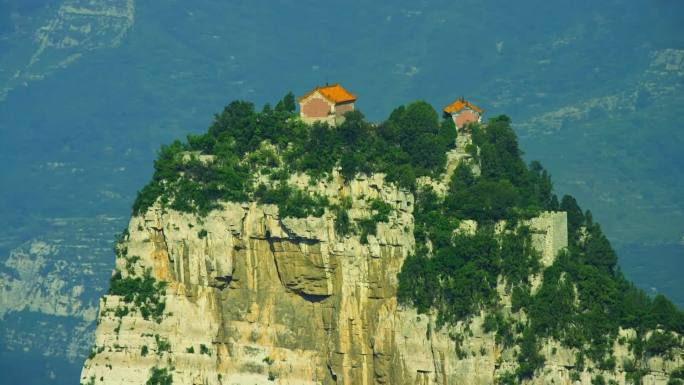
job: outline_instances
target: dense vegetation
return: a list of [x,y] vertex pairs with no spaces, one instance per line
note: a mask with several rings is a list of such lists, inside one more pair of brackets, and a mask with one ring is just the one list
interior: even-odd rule
[[[294,171],[306,172],[315,178],[325,177],[337,166],[347,179],[358,173],[385,172],[388,180],[408,189],[414,189],[417,177],[442,173],[446,160],[446,151],[455,144],[456,131],[450,118],[441,121],[435,110],[426,102],[417,102],[395,109],[386,121],[377,126],[367,123],[359,111],[347,113],[345,122],[336,128],[318,123],[310,127],[295,118],[293,95],[288,93],[273,109],[268,105],[260,112],[255,111],[253,104],[239,101],[233,102],[217,115],[205,135],[188,136],[186,144],[178,141],[162,148],[156,161],[153,180],[139,192],[133,208],[134,213],[140,213],[160,198],[163,205],[180,211],[204,214],[217,207],[219,201],[241,201],[280,202],[287,215],[298,216],[315,215],[325,203],[316,198],[307,197],[294,189],[284,186],[273,191],[266,186],[255,185],[256,174],[266,174],[275,182],[284,180]],[[199,155],[211,155],[212,159],[203,158]]]
[[452,179],[449,194],[445,202],[448,207],[448,214],[460,218],[468,218],[488,222],[506,219],[510,220],[533,216],[541,210],[554,210],[558,208],[557,198],[552,192],[552,186],[549,174],[543,168],[539,162],[533,162],[527,167],[521,158],[522,154],[518,147],[517,137],[511,128],[511,120],[505,116],[499,116],[489,120],[485,130],[479,125],[471,126],[473,142],[469,149],[475,160],[481,167],[481,177],[475,178],[469,165],[463,163],[459,165]]
[[[583,213],[573,198],[566,195],[562,200],[560,208],[568,213],[569,246],[567,251],[560,253],[554,264],[545,270],[543,283],[536,294],[525,299],[528,304],[527,311],[530,316],[530,326],[539,336],[551,336],[563,342],[566,346],[584,349],[586,355],[604,369],[614,369],[616,359],[610,354],[612,345],[618,335],[619,328],[635,328],[638,334],[634,341],[628,341],[637,357],[669,354],[672,348],[680,345],[679,338],[669,332],[684,333],[684,314],[662,295],[652,298],[626,280],[617,267],[617,257],[598,224],[594,222],[590,212]],[[647,332],[657,329],[663,331],[650,334],[647,338]]]
[[[416,234],[417,252],[406,260],[399,276],[398,296],[400,300],[416,306],[419,312],[425,312],[434,307],[438,312],[437,324],[454,323],[470,315],[478,313],[482,307],[495,305],[497,301],[496,288],[498,276],[503,275],[510,278],[510,282],[526,283],[528,275],[539,270],[538,254],[532,248],[528,236],[515,233],[506,234],[499,238],[495,237],[493,227],[484,227],[472,235],[460,233],[453,236],[456,221],[449,220],[448,216],[438,211],[440,206],[436,195],[430,191],[420,193],[416,207]],[[422,241],[429,239],[432,250]],[[527,229],[520,229],[521,234]]]
[[[501,274],[510,287],[528,286],[527,278],[539,269],[538,254],[532,249],[528,229],[516,227],[516,220],[532,216],[540,211],[557,209],[557,200],[551,191],[550,177],[536,161],[528,168],[521,159],[516,137],[510,126],[510,118],[500,116],[490,120],[486,130],[477,125],[471,126],[473,133],[472,155],[482,166],[481,177],[474,176],[471,165],[461,162],[454,172],[446,195],[443,199],[429,189],[419,190],[416,197],[415,220],[416,253],[407,259],[399,276],[399,300],[414,305],[423,313],[434,307],[438,310],[438,324],[452,323],[478,312],[483,307],[496,305],[496,281]],[[476,219],[480,226],[475,235],[457,231],[462,219]],[[507,231],[501,236],[495,236],[494,225],[498,220],[507,220]]]
[[[336,166],[347,181],[359,173],[384,172],[388,181],[416,193],[415,222],[416,252],[407,258],[399,275],[398,298],[402,304],[414,306],[422,313],[434,312],[439,327],[458,323],[486,311],[485,331],[495,333],[498,344],[517,347],[518,370],[501,377],[501,383],[513,383],[532,376],[546,359],[539,352],[540,338],[551,337],[578,350],[576,371],[584,370],[585,357],[601,370],[613,370],[616,365],[611,349],[620,328],[636,328],[638,337],[627,342],[638,360],[622,364],[635,383],[644,375],[640,359],[655,355],[667,355],[682,342],[671,332],[684,333],[684,314],[663,296],[651,298],[626,280],[617,267],[617,257],[599,225],[569,195],[557,200],[549,175],[538,162],[524,163],[510,119],[504,115],[490,119],[486,125],[473,124],[467,128],[472,131],[471,159],[459,163],[443,196],[416,183],[417,177],[442,175],[446,162],[445,152],[454,145],[456,132],[451,119],[440,120],[432,106],[420,101],[395,109],[386,120],[376,126],[365,121],[361,112],[350,112],[339,128],[317,123],[308,127],[295,117],[294,97],[289,93],[273,108],[267,105],[258,113],[250,102],[233,102],[216,116],[206,135],[189,136],[186,143],[176,142],[161,148],[153,179],[138,195],[133,210],[139,214],[159,199],[163,207],[204,215],[217,207],[220,201],[253,201],[278,205],[281,216],[301,217],[320,216],[328,209],[336,215],[335,230],[343,236],[357,229],[363,242],[376,231],[376,224],[388,220],[392,206],[379,200],[369,202],[371,217],[353,222],[347,213],[352,203],[346,200],[333,205],[325,198],[286,184],[292,172],[306,173],[315,180],[328,177]],[[558,255],[553,265],[542,272],[538,253],[532,248],[531,235],[523,221],[545,210],[562,210],[568,213],[569,248]],[[500,283],[511,297],[512,309],[507,311],[500,303],[497,287]],[[533,292],[528,277],[543,273],[543,284]],[[462,227],[467,219],[478,222],[474,233]],[[115,283],[122,288],[146,283],[142,281]],[[464,337],[453,335],[457,348]]]
[[[626,280],[617,267],[617,257],[598,224],[594,222],[590,212],[583,212],[572,196],[564,196],[560,204],[553,193],[550,177],[537,161],[526,166],[522,160],[515,135],[506,116],[490,119],[486,127],[473,125],[473,146],[469,149],[482,172],[477,178],[469,165],[462,163],[456,169],[445,197],[441,199],[431,190],[418,191],[416,200],[415,219],[416,253],[407,259],[399,275],[399,301],[416,307],[419,312],[436,312],[438,326],[464,321],[486,309],[485,330],[496,332],[497,342],[509,346],[516,342],[519,348],[517,372],[501,378],[501,383],[514,383],[531,376],[544,363],[544,357],[538,353],[538,338],[553,337],[567,346],[579,349],[578,364],[588,357],[601,369],[612,370],[616,364],[611,349],[621,327],[637,329],[638,337],[629,343],[637,358],[669,354],[681,341],[670,332],[684,333],[684,314],[662,295],[651,298]],[[569,246],[543,274],[543,284],[534,294],[527,277],[539,271],[538,255],[531,247],[529,231],[520,220],[534,215],[541,210],[562,210],[568,213]],[[500,276],[511,296],[513,315],[505,315],[498,303],[496,287]],[[475,219],[480,226],[474,234],[458,231],[460,220]],[[643,376],[637,361],[631,373],[636,380]],[[502,220],[506,227],[499,235],[494,230],[494,224]],[[515,321],[520,311],[528,315],[526,323]],[[649,334],[655,328],[663,331]],[[457,335],[454,339],[458,345],[460,339]]]

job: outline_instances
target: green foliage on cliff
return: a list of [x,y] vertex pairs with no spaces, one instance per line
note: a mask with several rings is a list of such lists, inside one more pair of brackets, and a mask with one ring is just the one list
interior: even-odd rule
[[[161,199],[162,204],[176,210],[204,214],[218,207],[220,200],[229,201],[244,201],[248,199],[248,193],[251,189],[249,168],[243,164],[239,160],[231,151],[233,146],[229,143],[222,143],[215,146],[215,150],[223,156],[217,155],[214,161],[208,164],[193,156],[184,159],[189,147],[178,140],[169,145],[161,148],[159,156],[154,165],[155,171],[152,181],[139,192],[133,207],[134,213],[140,213],[153,204],[157,198]],[[188,137],[189,143],[196,143],[194,138]]]
[[162,368],[152,367],[149,379],[146,381],[145,385],[173,385],[173,376],[167,368]]
[[438,327],[447,323],[454,323],[476,313],[481,309],[496,305],[496,291],[497,279],[499,275],[510,277],[512,282],[525,282],[530,274],[536,272],[539,267],[537,254],[530,245],[529,238],[512,233],[499,238],[495,237],[492,229],[483,229],[472,235],[459,234],[452,237],[449,243],[441,247],[434,243],[432,254],[425,245],[418,244],[416,253],[407,258],[399,275],[398,297],[400,301],[414,305],[421,313],[433,308],[438,311],[437,321]]
[[[338,127],[331,127],[326,124],[305,125],[294,114],[290,93],[273,108],[266,107],[259,113],[250,102],[238,101],[231,103],[217,116],[205,135],[189,135],[185,143],[178,141],[162,147],[154,166],[155,171],[152,181],[139,192],[133,207],[133,213],[140,214],[160,198],[162,205],[184,212],[194,212],[203,215],[218,207],[220,201],[244,201],[265,199],[272,203],[283,203],[288,199],[307,199],[294,191],[254,192],[254,178],[258,167],[262,173],[271,173],[272,179],[285,180],[292,172],[304,172],[316,178],[329,174],[333,168],[340,167],[342,174],[348,179],[359,173],[384,172],[388,180],[406,188],[413,189],[417,177],[442,173],[446,160],[446,151],[454,145],[456,132],[453,122],[447,118],[440,122],[437,112],[426,102],[416,102],[395,109],[387,120],[376,126],[366,121],[359,111],[347,113],[345,122]],[[263,150],[264,142],[272,146],[272,150]],[[303,213],[290,210],[288,214],[300,215]],[[303,202],[309,206],[320,206],[316,203]]]
[[509,118],[505,116],[499,116],[489,120],[486,129],[479,125],[472,125],[473,144],[481,150],[473,152],[474,157],[481,165],[481,177],[475,178],[469,165],[462,163],[456,169],[450,184],[450,191],[445,202],[451,213],[460,218],[474,219],[480,221],[514,220],[520,218],[533,216],[541,210],[558,210],[558,200],[552,192],[552,184],[549,175],[539,162],[533,162],[528,166],[523,162],[516,137]]
[[204,344],[200,344],[200,354],[205,354],[211,356],[211,352],[209,348]]
[[352,201],[350,197],[345,197],[347,198],[342,199],[340,203],[332,206],[332,210],[335,215],[335,230],[337,234],[343,236],[347,235],[351,233],[353,229],[353,225],[350,219],[348,212],[352,205]]
[[[537,162],[527,166],[521,160],[516,137],[506,116],[492,118],[485,129],[478,125],[472,125],[474,143],[482,149],[479,154],[474,150],[475,159],[482,164],[482,175],[476,178],[469,164],[460,163],[452,176],[446,196],[442,198],[429,189],[418,191],[414,211],[415,223],[416,253],[407,258],[399,275],[398,297],[400,302],[416,306],[421,313],[436,309],[438,325],[453,323],[478,313],[482,309],[495,306],[497,301],[496,287],[499,276],[504,278],[509,289],[522,293],[519,297],[529,295],[528,277],[539,271],[539,255],[531,246],[529,229],[516,225],[518,219],[532,216],[541,210],[557,208],[557,201],[553,195],[549,176]],[[476,233],[471,235],[456,230],[462,219],[476,219],[480,225]],[[509,225],[501,235],[495,235],[494,222],[505,219]]]
[[[670,331],[684,334],[684,314],[662,295],[652,298],[626,280],[617,267],[617,257],[598,224],[594,222],[590,212],[582,213],[574,198],[566,196],[562,198],[561,209],[568,211],[569,245],[568,250],[560,254],[553,265],[545,270],[543,283],[526,310],[530,317],[531,328],[540,336],[555,337],[567,346],[585,350],[588,357],[606,368],[615,367],[614,359],[610,353],[619,328],[635,328],[639,335],[633,344],[638,357],[642,354],[652,355],[665,353],[679,343],[671,338]],[[662,329],[667,332],[653,334],[647,341],[641,341],[647,330]]]
[[115,272],[110,281],[109,294],[114,295],[122,296],[125,303],[132,304],[140,311],[142,316],[146,319],[152,318],[158,322],[160,322],[165,309],[165,304],[162,300],[162,296],[165,295],[166,282],[157,281],[151,276],[148,269],[142,277],[134,277],[128,276],[124,278],[119,271]]
[[680,345],[679,337],[667,332],[654,331],[644,343],[644,353],[649,357],[662,355],[669,356],[672,350]]
[[260,203],[269,204],[276,204],[279,208],[279,214],[283,217],[287,217],[304,218],[310,216],[319,217],[323,215],[325,209],[329,204],[327,198],[316,194],[311,195],[301,190],[285,185],[281,185],[274,189],[269,189],[264,185],[260,185],[258,189],[255,191],[254,196]]
[[360,235],[361,243],[366,244],[368,240],[368,235],[375,235],[377,231],[377,224],[381,222],[386,222],[389,220],[389,216],[393,209],[391,205],[379,199],[375,199],[370,202],[369,207],[371,214],[368,218],[361,219],[356,222],[357,225],[360,230]]
[[171,345],[168,340],[168,339],[162,337],[158,334],[154,334],[155,340],[155,342],[157,346],[157,355],[161,357],[165,352],[170,352],[171,350]]
[[[443,199],[427,189],[416,194],[415,223],[416,252],[407,258],[399,275],[398,299],[401,303],[415,306],[420,313],[435,312],[438,326],[464,321],[486,309],[485,332],[496,332],[497,342],[505,346],[515,343],[519,346],[517,371],[501,378],[502,383],[516,382],[532,376],[543,364],[545,358],[538,353],[538,338],[551,337],[581,352],[580,358],[588,357],[600,370],[612,370],[616,365],[612,347],[620,328],[635,328],[639,336],[632,344],[637,357],[667,354],[682,343],[669,332],[684,333],[684,314],[662,295],[652,298],[627,281],[617,267],[617,257],[599,224],[595,223],[590,212],[583,212],[573,197],[565,195],[560,203],[554,194],[550,177],[537,161],[525,166],[509,118],[502,116],[491,119],[486,126],[474,125],[471,152],[475,162],[481,166],[481,176],[474,176],[471,166],[463,162],[455,170],[446,195]],[[566,210],[568,217],[569,248],[558,255],[553,265],[543,271],[543,283],[533,295],[528,280],[529,275],[540,271],[538,256],[531,247],[530,233],[519,221],[545,210]],[[511,315],[501,312],[496,291],[497,279],[502,279],[511,296]],[[470,236],[458,231],[459,221],[472,218],[479,223],[478,231]],[[510,317],[525,312],[527,321],[515,327]],[[507,226],[498,234],[492,229],[501,220]],[[645,338],[648,330],[663,329]]]
[[515,372],[518,379],[532,378],[536,370],[543,366],[545,360],[544,356],[539,353],[539,343],[534,333],[530,328],[526,328],[522,333],[522,335],[518,341],[520,349],[519,353],[517,357],[518,367]]

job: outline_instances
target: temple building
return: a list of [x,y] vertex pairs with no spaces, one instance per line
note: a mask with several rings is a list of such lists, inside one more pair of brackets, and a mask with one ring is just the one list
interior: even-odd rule
[[303,121],[310,124],[318,121],[327,123],[334,126],[340,124],[344,119],[344,114],[354,110],[354,104],[357,98],[338,83],[335,84],[315,87],[315,88],[303,96],[299,98],[300,112],[300,116]]
[[482,120],[483,110],[461,97],[443,109],[445,116],[450,116],[453,120],[457,128],[461,129],[469,123],[478,122],[479,124]]

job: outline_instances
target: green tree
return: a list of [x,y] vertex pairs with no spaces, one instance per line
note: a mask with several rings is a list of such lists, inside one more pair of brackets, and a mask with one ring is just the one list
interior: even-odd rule
[[457,135],[457,130],[453,119],[449,118],[444,118],[441,123],[438,134],[440,138],[440,142],[445,144],[447,150],[455,147],[456,143]]
[[646,321],[650,327],[655,328],[657,327],[675,331],[679,333],[684,333],[684,313],[678,309],[671,301],[661,294],[658,294],[653,300],[648,314],[646,317]]
[[647,355],[652,356],[669,354],[672,349],[676,348],[681,346],[678,340],[679,338],[672,334],[668,332],[655,331],[651,335],[646,342],[644,346],[644,350]]
[[517,358],[518,366],[516,373],[519,379],[532,378],[536,370],[543,366],[545,361],[544,357],[538,352],[539,350],[538,343],[531,329],[527,328],[523,333],[519,343],[520,347],[520,351]]
[[623,325],[630,328],[640,328],[644,324],[646,316],[649,314],[652,300],[644,291],[640,289],[620,275],[619,279],[620,285],[619,291],[624,294],[621,299],[622,302],[621,307],[622,312],[620,322]]
[[485,180],[480,180],[466,190],[459,190],[448,196],[446,204],[450,211],[460,218],[470,218],[475,220],[488,222],[506,219],[510,217],[519,200],[518,192],[512,184],[506,180],[497,181]]
[[296,110],[295,95],[291,92],[289,92],[276,104],[275,111],[282,112],[292,113]]
[[475,183],[475,176],[473,175],[471,167],[465,163],[466,162],[461,161],[456,168],[452,177],[450,181],[449,190],[452,193],[472,187]]
[[577,241],[578,233],[580,228],[584,223],[585,220],[584,215],[576,200],[573,196],[569,195],[563,195],[560,205],[560,210],[567,212],[568,230],[569,234],[572,238],[571,240]]
[[446,149],[452,144],[452,138],[446,133],[441,131],[438,116],[433,107],[424,101],[418,101],[395,109],[381,129],[384,136],[391,141],[395,141],[408,155],[411,163],[414,167],[417,175],[426,175],[440,172],[446,161]]
[[219,114],[215,115],[214,121],[207,132],[219,141],[235,142],[235,149],[240,156],[252,148],[256,148],[260,141],[259,134],[261,130],[257,122],[257,114],[252,103],[244,101],[233,101]]
[[474,126],[473,135],[473,142],[480,147],[480,154],[482,173],[483,177],[489,179],[509,179],[515,186],[520,186],[523,182],[525,175],[526,167],[521,157],[522,153],[519,149],[518,144],[517,137],[511,126],[511,121],[509,117],[502,115],[490,119],[485,129],[476,125]]
[[346,112],[344,122],[336,129],[340,136],[340,138],[345,145],[351,147],[356,147],[360,141],[368,139],[370,126],[364,119],[363,113],[357,110],[355,111]]
[[529,166],[528,177],[529,179],[526,183],[525,190],[521,193],[527,197],[528,204],[537,205],[539,209],[554,210],[558,210],[558,203],[557,198],[553,193],[553,185],[549,174],[538,161],[532,161]]
[[613,274],[617,261],[617,257],[608,240],[602,232],[599,224],[593,222],[587,229],[588,234],[582,246],[586,262],[602,269]]

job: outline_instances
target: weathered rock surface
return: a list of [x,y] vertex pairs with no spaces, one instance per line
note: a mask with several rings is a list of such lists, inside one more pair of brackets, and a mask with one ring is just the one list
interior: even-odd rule
[[2,102],[13,89],[47,77],[61,69],[69,67],[91,51],[119,46],[133,25],[135,18],[135,0],[64,0],[48,11],[43,23],[33,33],[33,41],[25,41],[18,53],[12,57],[15,61],[5,61],[0,58],[0,62],[9,69],[5,72],[0,70],[0,102]]
[[[147,320],[134,311],[120,317],[115,314],[123,299],[109,295],[101,300],[94,352],[83,368],[80,382],[100,384],[145,384],[153,367],[170,369],[174,384],[421,384],[492,384],[500,373],[516,368],[514,348],[503,349],[495,343],[493,334],[482,331],[483,316],[475,317],[467,330],[463,324],[437,330],[432,318],[400,305],[396,301],[397,275],[405,258],[414,250],[413,196],[385,184],[381,175],[342,184],[338,178],[312,185],[304,178],[290,181],[328,196],[334,202],[343,197],[352,197],[351,219],[368,215],[368,199],[379,197],[395,207],[388,223],[378,223],[377,236],[369,236],[367,244],[362,244],[358,236],[339,237],[334,230],[334,215],[305,219],[279,218],[277,207],[230,203],[202,218],[154,207],[130,221],[127,248],[128,256],[139,256],[141,260],[127,269],[125,259],[117,259],[118,269],[125,275],[139,275],[148,267],[156,279],[167,281],[165,316],[158,322]],[[583,371],[578,382],[570,379],[576,353],[548,340],[543,349],[547,363],[531,384],[590,384],[594,373]],[[546,213],[528,222],[545,265],[550,265],[556,252],[567,245],[566,213]],[[681,356],[669,361],[653,359],[643,384],[666,384],[668,371],[681,364]],[[616,345],[617,370],[603,375],[624,385],[625,375],[621,368],[622,358],[630,355],[625,346]],[[458,346],[453,338],[456,334],[464,338]]]

